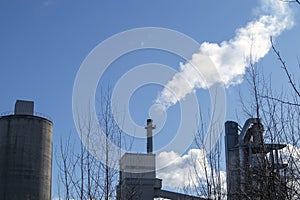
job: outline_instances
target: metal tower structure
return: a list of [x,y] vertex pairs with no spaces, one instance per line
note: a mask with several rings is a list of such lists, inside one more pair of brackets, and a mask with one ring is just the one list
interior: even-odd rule
[[268,197],[272,199],[285,199],[286,191],[286,183],[283,175],[283,170],[288,166],[280,162],[279,155],[279,150],[285,148],[286,144],[269,144],[265,143],[263,135],[264,129],[259,119],[255,118],[250,118],[245,123],[242,129],[239,132],[238,123],[231,121],[227,121],[225,124],[225,149],[226,157],[227,179],[227,200],[252,199],[267,199],[264,197]]
[[34,116],[34,103],[30,101],[22,101],[18,100],[15,105],[15,110],[14,114],[0,117],[0,200],[18,200],[22,199],[27,200],[51,200],[51,188],[52,166],[52,122],[44,117]]

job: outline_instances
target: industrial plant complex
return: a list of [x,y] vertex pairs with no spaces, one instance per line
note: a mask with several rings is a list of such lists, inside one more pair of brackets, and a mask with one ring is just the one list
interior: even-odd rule
[[245,123],[241,130],[239,132],[239,126],[236,122],[228,121],[225,124],[225,142],[227,185],[227,200],[252,199],[272,199],[286,199],[287,190],[286,183],[285,171],[287,164],[282,163],[282,161],[279,157],[279,150],[285,148],[286,144],[265,143],[264,138],[264,128],[259,119],[255,118],[250,118]]
[[184,200],[200,200],[204,198],[202,198],[169,191],[163,190],[161,189],[163,180],[156,178],[155,154],[153,154],[153,135],[152,130],[156,128],[152,125],[153,120],[148,118],[147,122],[147,126],[145,128],[147,131],[147,153],[143,154],[125,153],[120,161],[120,173],[119,184],[117,187],[117,199],[120,200],[129,200],[127,199],[136,200],[140,199],[145,200],[152,200],[155,198],[162,198]]
[[[0,200],[51,200],[52,164],[52,123],[49,119],[34,114],[34,102],[17,100],[15,106],[14,113],[0,117]],[[236,122],[230,121],[225,122],[225,144],[227,184],[227,200],[250,199],[265,199],[258,196],[262,193],[266,193],[271,199],[286,199],[286,183],[284,172],[287,165],[281,162],[279,158],[279,150],[285,148],[286,144],[265,143],[264,136],[264,128],[260,120],[256,118],[249,118],[241,128]],[[163,180],[156,177],[156,156],[153,152],[153,134],[152,132],[155,127],[152,119],[148,119],[146,127],[147,140],[146,153],[125,153],[121,158],[119,162],[119,181],[116,190],[116,198],[119,200],[136,200],[140,199],[145,200],[151,200],[155,198],[164,198],[177,200],[195,200],[206,199],[203,197],[198,197],[161,189]]]

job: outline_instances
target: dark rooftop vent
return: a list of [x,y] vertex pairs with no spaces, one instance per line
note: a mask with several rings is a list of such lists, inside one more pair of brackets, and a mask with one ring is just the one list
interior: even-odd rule
[[14,113],[16,115],[33,115],[34,111],[34,103],[33,101],[17,100],[15,104],[15,108]]

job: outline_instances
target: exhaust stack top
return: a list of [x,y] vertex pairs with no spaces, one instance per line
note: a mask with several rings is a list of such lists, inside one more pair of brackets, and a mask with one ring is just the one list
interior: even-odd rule
[[152,152],[153,154],[153,135],[152,130],[156,128],[156,126],[152,124],[153,120],[151,119],[147,119],[147,126],[145,128],[147,131],[147,153],[151,154]]

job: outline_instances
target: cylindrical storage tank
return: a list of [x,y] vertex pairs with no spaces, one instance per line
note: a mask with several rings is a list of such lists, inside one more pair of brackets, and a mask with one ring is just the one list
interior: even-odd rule
[[30,115],[9,115],[0,118],[0,200],[51,200],[52,156],[52,122],[46,118]]

